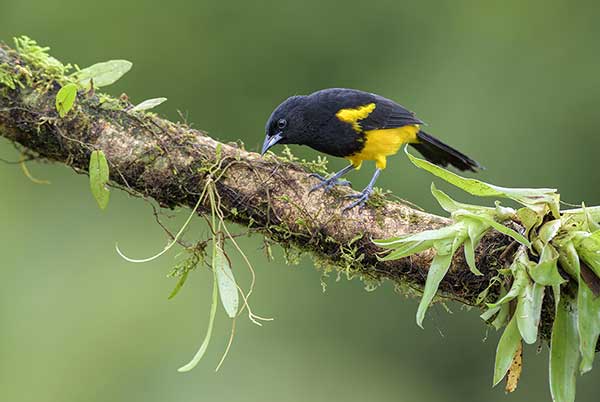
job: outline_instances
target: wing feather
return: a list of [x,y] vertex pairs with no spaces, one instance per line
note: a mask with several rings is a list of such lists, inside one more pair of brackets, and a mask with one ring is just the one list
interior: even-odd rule
[[362,129],[366,131],[370,130],[394,128],[402,127],[408,125],[418,125],[423,124],[423,121],[417,118],[415,114],[402,106],[388,99],[376,95],[376,109],[364,119],[359,122]]

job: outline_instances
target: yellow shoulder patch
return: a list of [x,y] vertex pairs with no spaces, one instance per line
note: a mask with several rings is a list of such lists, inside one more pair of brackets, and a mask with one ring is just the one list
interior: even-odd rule
[[359,121],[364,119],[370,115],[376,107],[376,103],[368,103],[370,104],[363,105],[356,108],[352,108],[342,109],[337,112],[336,116],[340,121],[348,123],[352,125],[353,129],[357,132],[361,132],[362,130],[360,126]]

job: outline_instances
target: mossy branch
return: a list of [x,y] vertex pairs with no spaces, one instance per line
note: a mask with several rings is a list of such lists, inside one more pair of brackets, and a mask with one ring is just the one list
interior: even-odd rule
[[[0,50],[0,135],[21,146],[24,153],[37,159],[64,164],[86,175],[91,153],[95,150],[102,150],[110,165],[110,184],[139,197],[155,199],[162,208],[193,207],[207,178],[207,170],[218,161],[224,167],[216,184],[225,219],[248,227],[286,248],[295,248],[312,255],[318,263],[375,282],[387,279],[404,289],[422,289],[434,252],[426,251],[397,261],[379,261],[377,255],[381,250],[370,240],[394,237],[442,227],[452,222],[448,219],[423,212],[399,202],[381,199],[361,210],[353,210],[342,215],[343,196],[353,190],[340,189],[327,194],[322,192],[308,193],[317,181],[309,177],[306,164],[281,159],[271,155],[263,159],[256,153],[247,151],[238,144],[223,144],[209,137],[202,131],[146,113],[131,110],[131,105],[124,96],[117,100],[95,93],[93,89],[79,92],[74,107],[61,118],[55,104],[57,92],[65,84],[64,69],[24,59],[22,55],[3,44]],[[482,240],[475,252],[476,263],[483,275],[477,276],[471,273],[462,253],[456,253],[449,271],[440,285],[440,294],[468,305],[476,305],[478,295],[488,287],[498,270],[510,264],[517,248],[509,237],[492,230]],[[497,286],[488,291],[489,300],[495,300],[498,293]],[[211,206],[200,205],[199,212],[206,213]],[[546,317],[542,327],[549,328],[550,323]]]

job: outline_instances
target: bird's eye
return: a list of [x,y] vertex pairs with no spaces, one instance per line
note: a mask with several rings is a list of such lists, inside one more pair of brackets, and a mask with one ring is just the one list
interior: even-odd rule
[[280,119],[279,121],[278,119],[277,125],[279,129],[282,129],[286,127],[287,123],[288,122],[284,119]]

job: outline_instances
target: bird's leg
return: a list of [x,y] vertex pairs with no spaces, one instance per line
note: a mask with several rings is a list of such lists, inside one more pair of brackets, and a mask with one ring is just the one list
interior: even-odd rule
[[329,178],[324,177],[316,173],[310,174],[310,177],[315,177],[322,182],[315,186],[310,190],[310,194],[311,193],[316,190],[324,187],[325,193],[335,186],[338,185],[350,186],[350,182],[346,180],[339,180],[343,175],[354,169],[354,167],[351,163],[350,165],[344,168]]
[[353,208],[357,206],[363,206],[369,198],[373,191],[373,187],[377,179],[380,174],[382,169],[377,168],[370,181],[366,188],[362,192],[358,194],[352,194],[345,197],[348,198],[356,198],[357,200],[353,202],[349,205],[343,209],[344,212]]

